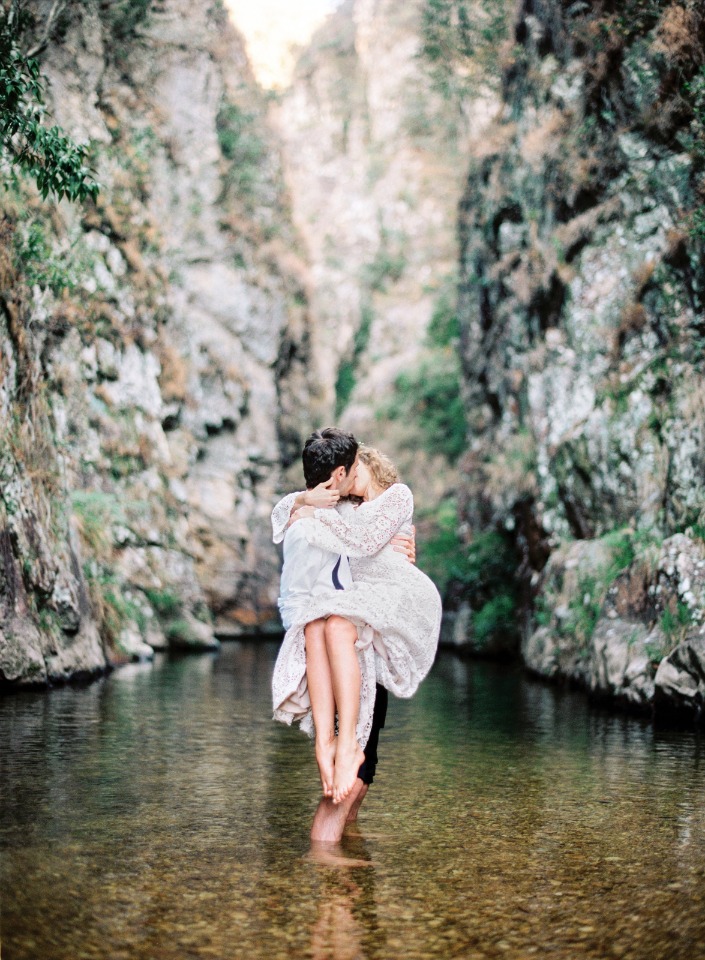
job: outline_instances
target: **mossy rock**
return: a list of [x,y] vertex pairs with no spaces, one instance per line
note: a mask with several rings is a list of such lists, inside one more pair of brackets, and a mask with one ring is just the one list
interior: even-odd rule
[[217,650],[220,644],[213,632],[212,626],[201,621],[189,615],[185,615],[166,624],[164,630],[171,650],[195,652],[213,650]]

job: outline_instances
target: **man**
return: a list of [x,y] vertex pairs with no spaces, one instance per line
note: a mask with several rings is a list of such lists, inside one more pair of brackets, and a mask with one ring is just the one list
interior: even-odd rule
[[[330,617],[324,629],[315,629],[317,621],[306,632],[307,689],[314,695],[310,698],[325,709],[314,721],[316,730],[316,752],[324,793],[314,818],[311,834],[312,841],[335,842],[340,840],[346,824],[354,820],[375,773],[379,732],[385,721],[388,697],[387,690],[377,684],[372,728],[366,747],[352,769],[349,791],[336,803],[333,797],[333,756],[335,752],[335,735],[330,718],[334,717],[336,704],[323,702],[335,685],[331,685],[330,660],[341,655],[353,656],[357,630],[351,622],[341,617]],[[293,524],[284,536],[284,564],[281,581],[279,605],[285,629],[297,620],[312,595],[350,587],[352,580],[347,556],[334,554],[309,545],[300,524]],[[358,445],[353,435],[332,427],[311,434],[304,447],[302,458],[307,491],[296,496],[293,506],[333,507],[338,499],[349,494],[355,484]],[[395,547],[414,560],[414,540],[402,537],[394,539]],[[340,698],[351,691],[339,689],[337,704],[341,717]],[[360,697],[353,689],[352,696]]]

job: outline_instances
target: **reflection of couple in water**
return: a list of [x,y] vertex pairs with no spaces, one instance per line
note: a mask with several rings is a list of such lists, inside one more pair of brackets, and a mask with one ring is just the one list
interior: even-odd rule
[[338,842],[347,824],[354,819],[376,771],[378,734],[385,721],[388,690],[400,697],[411,697],[433,663],[440,629],[441,601],[433,582],[414,566],[415,552],[412,527],[413,501],[410,489],[399,481],[393,464],[376,450],[359,446],[353,435],[331,428],[315,432],[307,441],[302,454],[306,491],[287,495],[273,510],[274,542],[284,541],[284,557],[279,604],[286,632],[273,673],[274,717],[286,723],[300,721],[302,729],[315,736],[315,748],[323,792],[310,835],[314,841]]
[[[375,873],[373,869],[353,869],[322,871],[317,907],[317,916],[311,928],[309,954],[313,960],[359,960],[372,954],[377,956],[386,948],[386,932],[378,920]],[[369,868],[372,862],[364,859],[354,861],[355,866],[364,863]],[[354,851],[365,855],[364,849]]]

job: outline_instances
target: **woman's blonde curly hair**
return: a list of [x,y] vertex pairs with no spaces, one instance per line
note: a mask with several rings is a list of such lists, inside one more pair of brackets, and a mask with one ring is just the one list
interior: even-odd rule
[[359,448],[359,458],[369,469],[375,483],[381,488],[385,490],[392,485],[399,482],[399,475],[396,468],[390,459],[379,451],[378,449],[367,446],[361,444]]

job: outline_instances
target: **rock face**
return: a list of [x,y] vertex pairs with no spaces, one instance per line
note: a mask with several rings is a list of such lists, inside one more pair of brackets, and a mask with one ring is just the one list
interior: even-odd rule
[[298,451],[302,430],[308,427],[308,346],[310,334],[304,269],[298,257],[276,145],[266,121],[266,106],[252,79],[240,39],[218,4],[194,7],[180,0],[157,3],[145,14],[95,1],[72,7],[60,40],[50,44],[41,65],[51,82],[49,108],[60,124],[77,139],[91,139],[101,193],[96,206],[43,205],[30,184],[21,181],[3,203],[5,217],[0,245],[2,288],[0,315],[0,681],[13,684],[45,682],[91,672],[160,647],[207,648],[215,645],[214,632],[242,633],[274,623],[278,560],[266,530],[281,469]]
[[317,377],[319,417],[330,417],[335,408],[338,422],[370,444],[378,444],[399,463],[422,506],[434,505],[455,478],[448,463],[419,448],[414,425],[389,417],[397,377],[415,368],[427,351],[426,335],[438,300],[455,282],[457,259],[456,207],[462,193],[468,140],[481,138],[489,119],[491,103],[477,100],[464,118],[433,89],[420,50],[423,0],[409,2],[348,0],[336,10],[302,53],[291,85],[274,109],[273,118],[281,137],[285,171],[292,198],[293,215],[309,259],[313,351]]
[[461,311],[465,386],[471,446],[463,463],[464,517],[471,532],[489,528],[510,531],[523,558],[520,570],[528,598],[522,650],[526,663],[541,675],[574,679],[596,693],[643,706],[686,689],[688,703],[700,702],[699,639],[686,628],[703,619],[703,598],[694,591],[702,553],[705,449],[702,371],[703,246],[700,222],[703,183],[701,58],[693,38],[704,36],[705,20],[693,5],[663,3],[652,10],[631,2],[614,15],[591,5],[550,2],[520,4],[514,30],[516,43],[503,62],[503,105],[495,125],[474,155],[461,210]]
[[[692,671],[683,665],[690,654],[683,647],[699,637],[705,615],[705,544],[678,533],[660,543],[641,541],[632,529],[616,535],[567,543],[555,550],[544,568],[536,617],[541,624],[525,637],[522,652],[529,669],[546,678],[568,678],[600,697],[607,697],[641,709],[651,708],[656,691],[666,700],[677,700],[673,688],[681,684],[692,686]],[[693,689],[693,703],[699,702]]]

